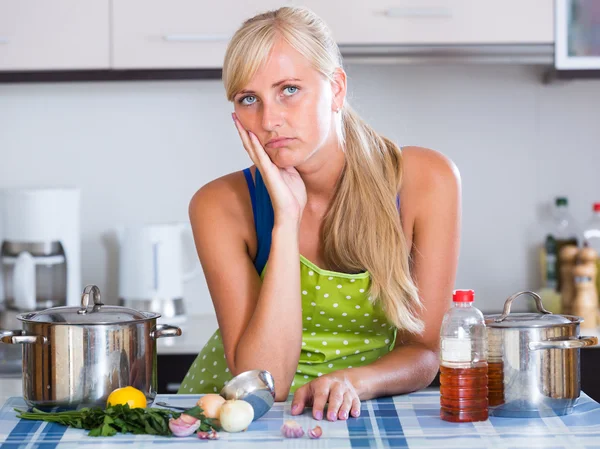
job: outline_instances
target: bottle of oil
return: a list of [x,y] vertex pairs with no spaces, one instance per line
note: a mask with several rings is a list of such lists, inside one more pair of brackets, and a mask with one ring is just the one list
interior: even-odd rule
[[463,422],[484,421],[488,419],[488,375],[486,329],[483,314],[473,306],[474,296],[474,290],[456,290],[453,294],[453,305],[444,316],[440,333],[440,418],[445,421],[456,422]]
[[[568,245],[578,245],[579,226],[575,221],[568,208],[568,199],[565,197],[557,197],[555,200],[555,207],[553,212],[552,235],[555,240],[555,250],[554,259],[556,263],[555,271],[558,275],[561,271],[561,261],[559,256],[561,252],[562,247]],[[562,286],[562,280],[559,274],[557,277],[557,291],[561,292]],[[563,311],[562,313],[568,313]]]

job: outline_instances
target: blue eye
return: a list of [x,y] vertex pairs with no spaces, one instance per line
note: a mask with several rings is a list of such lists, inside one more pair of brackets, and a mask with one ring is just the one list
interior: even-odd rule
[[284,92],[288,92],[289,93],[285,94],[289,96],[294,94],[298,91],[298,87],[294,86],[287,86],[284,88]]
[[[247,105],[253,104],[256,100],[256,98],[257,97],[249,95],[251,96],[246,96],[240,99],[239,102],[240,104]],[[247,100],[252,100],[250,101],[245,101]]]

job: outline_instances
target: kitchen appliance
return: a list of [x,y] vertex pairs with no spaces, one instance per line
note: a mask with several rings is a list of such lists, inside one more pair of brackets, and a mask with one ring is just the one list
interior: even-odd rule
[[157,313],[171,320],[183,321],[185,317],[184,284],[201,274],[201,267],[197,257],[190,226],[183,223],[166,223],[162,224],[150,224],[122,227],[117,230],[119,245],[119,297],[121,305],[128,307]]
[[[21,312],[45,309],[51,307],[78,304],[81,289],[80,234],[80,191],[75,188],[24,188],[4,190],[0,194],[0,329],[13,329],[21,326],[15,316]],[[21,374],[21,348],[0,345],[0,371],[4,374]]]
[[157,362],[156,339],[181,335],[181,328],[155,322],[160,315],[150,312],[142,312],[119,306],[110,306],[102,304],[99,287],[89,284],[83,291],[80,306],[65,306],[19,314],[17,318],[22,322],[22,329],[5,332],[0,342],[10,345],[23,345],[23,396],[28,405],[45,409],[55,407],[75,408],[82,406],[104,406],[110,393],[119,387],[132,386],[143,391],[150,405],[157,394]]
[[[580,395],[580,348],[598,344],[597,337],[579,336],[579,329],[582,319],[576,316],[553,314],[544,309],[541,299],[535,292],[526,291],[517,293],[506,300],[502,314],[486,316],[488,348],[488,370],[489,414],[493,416],[518,417],[531,417],[563,415],[571,413]],[[538,313],[510,313],[512,303],[517,297],[531,295],[535,300]]]

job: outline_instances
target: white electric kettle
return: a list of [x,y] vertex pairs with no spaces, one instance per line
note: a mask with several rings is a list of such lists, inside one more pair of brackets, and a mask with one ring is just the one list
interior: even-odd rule
[[119,244],[119,297],[121,305],[135,309],[160,313],[163,318],[182,318],[185,314],[183,284],[201,274],[201,268],[195,250],[192,234],[189,225],[182,223],[170,223],[166,224],[150,224],[117,228]]

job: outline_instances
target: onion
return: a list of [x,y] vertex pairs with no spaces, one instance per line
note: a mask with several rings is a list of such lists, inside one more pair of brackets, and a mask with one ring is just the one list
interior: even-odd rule
[[216,426],[220,426],[219,417],[220,419],[221,406],[224,404],[225,400],[223,397],[217,394],[206,394],[197,401],[197,406],[203,409],[203,413],[206,417],[214,420],[213,422]]
[[220,415],[221,428],[228,432],[239,432],[247,429],[253,420],[254,416],[254,410],[250,404],[243,400],[228,400],[221,406]]

